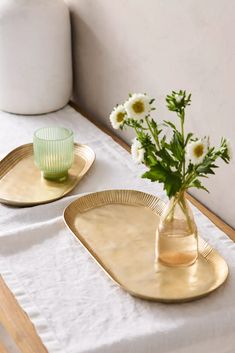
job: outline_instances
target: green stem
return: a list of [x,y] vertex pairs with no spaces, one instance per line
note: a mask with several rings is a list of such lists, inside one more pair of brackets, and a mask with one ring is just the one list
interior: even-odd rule
[[193,172],[191,173],[190,173],[186,179],[184,181],[182,185],[182,189],[184,189],[184,190],[188,188],[188,187],[191,183],[198,175],[194,172]]
[[183,143],[184,141],[184,122],[185,114],[184,109],[180,115],[181,123],[181,132],[183,139]]
[[[181,123],[181,132],[183,140],[183,147],[185,143],[184,132],[184,126],[185,112],[183,109],[180,115]],[[184,154],[184,159],[182,163],[183,181],[184,183],[185,175],[185,156]]]
[[167,219],[170,215],[171,219],[170,220],[172,221],[174,215],[174,211],[175,207],[179,200],[181,196],[181,192],[178,192],[180,193],[176,196],[175,196],[171,207],[169,211],[166,216]]
[[153,137],[155,142],[156,142],[158,148],[161,149],[159,141],[158,136],[157,137],[153,130],[151,126],[147,117],[145,117],[145,120],[148,126],[149,130]]
[[[139,132],[137,127],[133,125],[132,128],[134,129],[137,136],[138,138]],[[145,128],[141,128],[142,130]],[[139,127],[139,129],[140,129],[140,128]]]
[[184,198],[184,195],[182,195],[182,197],[179,202],[179,204],[182,210],[186,217],[188,226],[189,228],[190,233],[191,235],[194,231],[192,227],[191,220],[188,213],[188,209]]
[[[135,125],[128,122],[125,122],[124,124],[129,127],[134,128],[132,129],[136,129],[136,126]],[[148,130],[148,129],[141,126],[141,128],[144,132],[144,130]]]
[[169,210],[166,216],[166,220],[169,216],[170,217],[169,221],[171,222],[173,219],[174,215],[174,211],[177,204],[179,204],[180,207],[186,218],[188,227],[191,235],[194,231],[188,211],[187,205],[185,201],[184,190],[183,190],[179,192],[179,193],[174,199],[170,209]]
[[134,125],[133,127],[137,136],[137,138],[139,133],[136,127]]

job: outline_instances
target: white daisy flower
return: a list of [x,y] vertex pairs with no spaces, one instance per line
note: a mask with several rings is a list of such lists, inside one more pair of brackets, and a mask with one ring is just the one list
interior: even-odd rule
[[115,129],[119,129],[123,124],[126,116],[126,112],[124,106],[122,105],[117,105],[119,106],[115,107],[111,113],[109,118],[111,122],[113,128]]
[[124,105],[125,108],[128,116],[129,118],[138,119],[142,119],[147,115],[148,115],[151,110],[150,99],[147,95],[143,94],[133,94],[126,102]]
[[232,161],[233,155],[233,153],[231,143],[228,139],[226,142],[227,149],[227,153],[230,161],[231,159]]
[[136,137],[133,141],[131,148],[131,152],[132,158],[136,164],[139,164],[143,162],[144,160],[144,155],[145,151],[141,144],[137,138]]
[[191,163],[195,164],[196,165],[202,163],[208,151],[208,145],[207,141],[203,139],[204,140],[199,140],[191,142],[187,145],[186,150],[186,155],[187,159],[191,161]]

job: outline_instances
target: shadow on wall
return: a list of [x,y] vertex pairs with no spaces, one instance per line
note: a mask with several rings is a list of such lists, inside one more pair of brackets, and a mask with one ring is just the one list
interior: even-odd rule
[[[108,71],[107,63],[113,63],[111,52],[106,48],[104,43],[96,34],[95,29],[85,22],[78,12],[71,11],[71,21],[73,30],[72,33],[72,42],[80,44],[73,47],[74,78],[74,91],[73,100],[79,104],[85,111],[94,116],[99,115],[99,106],[107,104],[108,88],[110,84],[110,78],[103,74]],[[116,83],[117,87],[119,86],[118,80]]]
[[[193,131],[200,137],[210,134],[213,144],[218,143],[221,135],[230,138],[234,149],[234,142],[235,121],[234,117],[235,107],[234,93],[235,89],[235,45],[233,34],[235,4],[229,0],[205,0],[202,4],[193,0],[181,0],[181,6],[176,2],[170,5],[166,0],[148,0],[144,2],[139,0],[66,0],[71,10],[73,41],[74,79],[74,101],[85,111],[110,128],[108,116],[114,105],[124,101],[130,92],[146,92],[157,99],[156,119],[171,119],[177,123],[176,117],[168,112],[165,106],[165,95],[173,89],[185,89],[192,93],[192,106],[187,110],[186,123],[186,130]],[[232,187],[235,179],[235,166],[233,161],[231,165],[221,168],[215,177],[210,178],[208,185],[211,192],[209,195],[196,190],[193,194],[202,202],[230,224],[235,227],[234,215],[235,193]],[[128,131],[120,134],[117,130],[118,135],[130,144],[132,136]]]

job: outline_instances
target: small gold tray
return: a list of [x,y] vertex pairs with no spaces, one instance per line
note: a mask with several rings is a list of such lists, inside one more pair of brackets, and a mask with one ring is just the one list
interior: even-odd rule
[[90,168],[95,159],[95,153],[90,147],[76,143],[74,144],[75,152],[74,162],[69,172],[69,176],[67,180],[63,182],[48,181],[41,177],[41,173],[34,163],[33,150],[33,144],[31,143],[20,146],[9,153],[4,159],[0,161],[0,202],[11,205],[18,206],[31,206],[51,202],[64,196],[74,189],[74,188]]
[[74,201],[65,209],[64,218],[66,224],[75,236],[89,252],[111,279],[132,295],[144,299],[170,303],[191,301],[203,297],[216,289],[225,281],[228,275],[228,266],[222,257],[203,240],[199,240],[200,255],[196,263],[190,267],[180,268],[173,268],[164,266],[158,263],[154,265],[155,234],[159,219],[164,207],[163,201],[152,195],[136,191],[126,190],[110,190],[86,195]]

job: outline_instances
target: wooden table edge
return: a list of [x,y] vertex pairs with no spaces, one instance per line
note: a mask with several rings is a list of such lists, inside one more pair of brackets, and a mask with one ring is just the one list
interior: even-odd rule
[[6,284],[2,276],[0,274],[0,321],[3,326],[9,334],[16,344],[19,349],[21,353],[48,353],[47,349],[46,349],[38,335],[34,326],[28,316],[23,310],[19,304],[15,297]]
[[0,352],[3,353],[8,353],[5,346],[4,347],[3,343],[0,342]]

